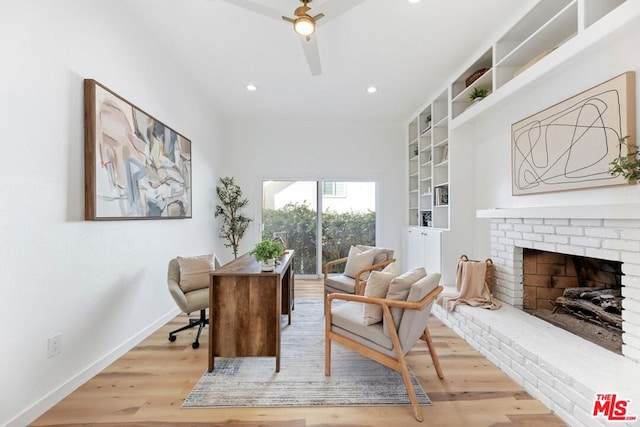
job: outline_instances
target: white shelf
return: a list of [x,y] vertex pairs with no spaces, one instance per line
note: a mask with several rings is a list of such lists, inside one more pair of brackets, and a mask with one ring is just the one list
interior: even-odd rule
[[576,0],[548,0],[540,2],[506,32],[504,36],[495,43],[495,62],[499,63],[526,40],[532,35],[532,29],[539,29],[543,27],[558,14],[570,4],[575,4]]
[[[485,53],[454,81],[451,86],[452,87],[451,94],[452,99],[458,98],[462,92],[470,90],[474,87],[477,87],[482,84],[487,84],[486,78],[493,66],[493,61],[492,48],[489,48]],[[482,77],[468,86],[466,84],[466,79],[473,73],[482,68],[490,69]],[[491,87],[487,88],[491,90]]]
[[433,166],[437,168],[448,167],[448,160],[445,160]]
[[578,33],[578,24],[577,3],[574,2],[561,11],[545,24],[532,34],[496,64],[496,86],[500,87],[515,77],[517,73],[527,66],[530,61],[536,61],[537,58],[541,59],[545,54],[549,54],[558,46],[564,43]]
[[454,103],[461,103],[470,104],[470,100],[469,96],[474,88],[486,88],[491,92],[492,82],[493,69],[490,69],[486,72],[471,85],[462,90],[452,101]]
[[433,146],[434,148],[438,147],[441,147],[448,144],[448,138],[443,140],[442,140],[436,143],[435,142]]
[[[628,26],[634,25],[633,21],[637,20],[640,16],[640,2],[629,0],[583,0],[585,8],[576,7],[577,0],[570,1],[564,0],[541,0],[538,7],[556,9],[562,5],[560,12],[555,13],[547,20],[553,19],[554,25],[545,26],[553,35],[555,23],[567,18],[564,14],[569,11],[577,16],[578,28],[578,35],[570,38],[561,44],[551,53],[534,64],[517,76],[513,78],[513,72],[517,71],[515,66],[509,67],[507,62],[503,62],[496,67],[496,73],[497,87],[494,92],[472,108],[458,113],[449,123],[450,128],[454,129],[475,118],[494,107],[500,102],[510,97],[523,88],[532,84],[558,67],[574,58],[606,37]],[[528,29],[530,38],[535,33],[542,38],[546,33],[540,30],[544,23],[537,27]],[[526,32],[526,26],[518,23],[525,23],[529,13],[514,26]],[[522,44],[524,40],[519,43],[513,43],[509,52],[503,53],[502,58],[506,57],[510,52]],[[535,8],[530,13],[541,14],[540,9]],[[586,27],[581,29],[580,21],[585,21]],[[582,17],[582,13],[589,13],[590,17]],[[555,47],[549,42],[549,48]]]

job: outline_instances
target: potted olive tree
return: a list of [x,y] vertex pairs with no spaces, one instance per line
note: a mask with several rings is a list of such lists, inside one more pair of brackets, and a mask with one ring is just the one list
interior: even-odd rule
[[280,258],[283,254],[285,249],[283,245],[278,241],[266,239],[258,243],[250,253],[261,265],[262,271],[270,271],[274,269],[276,264],[276,260]]
[[246,231],[249,224],[252,220],[239,211],[249,204],[248,199],[243,198],[241,189],[234,181],[232,177],[220,178],[222,185],[216,187],[216,192],[221,204],[216,206],[215,217],[221,216],[222,218],[220,237],[226,240],[225,247],[229,247],[233,250],[234,258],[237,258],[240,241]]

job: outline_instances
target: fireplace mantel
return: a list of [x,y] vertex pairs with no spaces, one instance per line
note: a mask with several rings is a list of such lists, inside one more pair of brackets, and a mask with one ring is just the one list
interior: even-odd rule
[[556,219],[561,218],[584,219],[640,219],[640,203],[634,203],[632,204],[600,205],[567,206],[516,207],[508,208],[481,209],[476,211],[476,217],[481,218],[547,218]]

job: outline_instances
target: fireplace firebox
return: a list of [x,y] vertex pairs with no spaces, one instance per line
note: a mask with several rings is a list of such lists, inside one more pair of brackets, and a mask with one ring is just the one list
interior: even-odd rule
[[523,248],[523,309],[527,312],[612,351],[621,354],[622,338],[622,262],[532,249]]

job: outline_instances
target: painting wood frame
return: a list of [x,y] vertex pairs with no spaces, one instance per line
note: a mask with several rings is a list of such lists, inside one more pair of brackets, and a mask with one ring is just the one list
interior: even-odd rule
[[[511,131],[512,173],[512,195],[520,195],[627,184],[622,175],[613,176],[609,173],[610,163],[619,156],[624,156],[635,148],[635,73],[630,71],[613,78],[513,124]],[[620,144],[620,139],[630,135],[627,145]]]
[[191,141],[94,80],[84,79],[85,138],[85,220],[172,219],[191,218],[192,209],[191,166]]

